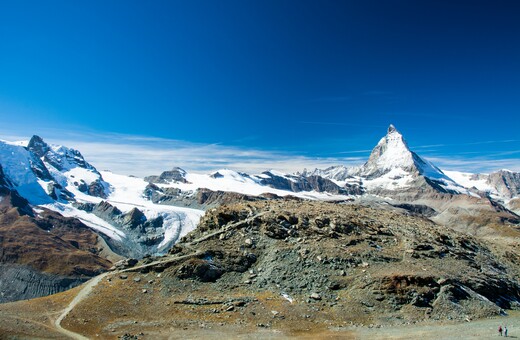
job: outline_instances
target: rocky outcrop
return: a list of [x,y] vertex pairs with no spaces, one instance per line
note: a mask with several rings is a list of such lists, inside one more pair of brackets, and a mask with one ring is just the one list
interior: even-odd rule
[[492,187],[495,188],[499,195],[507,199],[510,199],[516,197],[520,197],[520,173],[506,170],[502,170],[490,174],[487,178],[486,183]]
[[169,171],[165,171],[158,176],[148,176],[143,179],[146,181],[152,183],[168,184],[168,183],[172,182],[187,183],[187,180],[185,179],[186,173],[186,171],[178,167],[174,167],[173,169]]
[[[70,170],[78,167],[86,170],[96,175],[97,179],[87,182],[83,179],[75,179],[70,182],[80,191],[92,196],[103,198],[107,198],[110,189],[108,184],[104,181],[101,175],[96,168],[87,162],[78,150],[73,149],[62,146],[51,146],[44,141],[41,137],[34,135],[28,143],[27,149],[33,155],[35,160],[32,163],[33,172],[41,179],[46,181],[57,182],[49,172],[45,164],[61,172],[65,173]],[[61,199],[71,201],[74,196],[61,187]],[[59,197],[58,193],[50,191],[55,197]],[[71,178],[75,178],[72,174]]]
[[51,165],[59,171],[63,171],[72,167],[79,167],[91,170],[97,172],[95,168],[87,162],[78,150],[67,148],[62,146],[54,149],[47,144],[41,137],[34,135],[30,140],[28,144],[27,149],[49,164]]
[[[385,210],[351,204],[345,205],[311,202],[277,200],[271,201],[243,202],[213,209],[202,218],[199,228],[184,238],[172,248],[171,255],[180,260],[158,265],[156,269],[162,273],[164,289],[182,291],[183,287],[191,286],[190,299],[196,301],[203,297],[197,292],[218,291],[223,300],[239,291],[245,291],[250,296],[281,296],[298,302],[290,307],[316,318],[323,313],[328,320],[337,318],[344,321],[379,323],[396,323],[426,320],[469,319],[499,315],[504,309],[520,307],[520,287],[516,279],[519,269],[514,256],[508,258],[472,237],[435,224],[425,218],[396,212],[390,207]],[[400,206],[418,215],[426,208],[422,206]]]
[[208,189],[199,189],[196,194],[197,202],[200,207],[209,208],[217,206],[222,204],[226,204],[245,201],[253,201],[262,200],[263,198],[258,196],[248,195],[232,192],[217,191],[213,191]]
[[279,175],[270,171],[262,172],[263,177],[259,177],[261,184],[277,189],[295,192],[309,191],[324,192],[343,195],[359,195],[364,191],[359,186],[351,185],[346,185],[345,187],[341,187],[332,181],[317,175],[304,176],[300,175]]
[[61,185],[53,181],[50,181],[47,185],[47,191],[49,196],[53,199],[57,201],[74,201],[74,196],[71,192],[66,189]]
[[88,189],[86,191],[89,195],[102,198],[105,199],[108,197],[108,191],[106,183],[103,183],[102,179],[96,179],[96,180],[92,182],[88,185]]
[[[159,204],[186,207],[197,209],[208,209],[222,204],[226,204],[243,201],[251,201],[268,199],[262,195],[258,196],[242,194],[234,192],[215,191],[204,188],[199,189],[194,192],[184,192],[177,188],[161,188],[152,183],[148,183],[143,195],[154,203]],[[275,194],[274,197],[278,198]]]
[[49,145],[39,136],[35,135],[33,135],[29,142],[27,146],[28,150],[31,151],[40,158],[44,157],[47,153],[51,151],[51,149]]
[[124,256],[141,258],[147,254],[153,253],[158,251],[158,247],[164,239],[164,218],[161,214],[155,218],[148,219],[142,211],[136,207],[125,213],[105,200],[97,204],[91,203],[80,203],[74,205],[79,209],[92,214],[98,217],[123,231],[126,235],[124,240],[120,241],[105,237],[105,240],[116,253]]
[[403,203],[401,204],[395,204],[394,206],[398,208],[401,208],[416,216],[429,217],[435,216],[437,212],[432,208],[426,205],[417,204]]

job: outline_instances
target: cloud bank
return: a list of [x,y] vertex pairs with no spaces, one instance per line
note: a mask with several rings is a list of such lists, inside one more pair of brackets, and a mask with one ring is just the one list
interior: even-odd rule
[[119,135],[98,135],[78,140],[74,138],[66,138],[48,139],[49,143],[65,145],[79,150],[87,160],[99,169],[106,169],[118,173],[142,177],[153,174],[157,174],[177,166],[190,171],[203,173],[224,168],[251,173],[258,173],[270,169],[291,173],[305,169],[324,168],[334,165],[360,165],[367,159],[363,157],[311,157],[281,152],[251,149],[217,144],[200,144],[177,140],[150,137]]

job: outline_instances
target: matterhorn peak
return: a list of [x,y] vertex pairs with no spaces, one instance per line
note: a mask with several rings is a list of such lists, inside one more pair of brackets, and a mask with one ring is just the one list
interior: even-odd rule
[[436,178],[445,176],[442,172],[430,163],[426,161],[410,150],[404,138],[395,127],[392,123],[388,128],[387,133],[378,143],[372,151],[368,161],[364,164],[360,170],[360,175],[369,178],[374,178],[382,176],[391,172],[396,176],[402,176],[406,174],[427,175]]

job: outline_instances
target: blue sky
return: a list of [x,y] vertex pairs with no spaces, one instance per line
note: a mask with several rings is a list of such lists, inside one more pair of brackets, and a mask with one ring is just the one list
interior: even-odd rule
[[385,133],[391,122],[404,134],[411,148],[442,167],[471,171],[487,171],[505,167],[520,171],[520,1],[396,1],[104,1],[0,1],[0,138],[27,138],[33,134],[80,149],[96,166],[140,175],[181,165],[193,170],[227,167],[250,171],[272,167],[282,170],[337,164],[359,164],[368,157],[369,151]]

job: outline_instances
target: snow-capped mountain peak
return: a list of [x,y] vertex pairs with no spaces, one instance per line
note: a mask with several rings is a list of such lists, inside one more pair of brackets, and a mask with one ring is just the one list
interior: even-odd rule
[[402,135],[399,132],[393,125],[390,125],[387,133],[378,143],[372,151],[368,160],[364,165],[361,170],[364,176],[369,177],[378,177],[394,169],[398,168],[409,171],[414,170],[414,157]]
[[66,171],[78,167],[93,171],[97,173],[96,169],[84,159],[80,152],[74,149],[59,145],[48,145],[41,137],[34,135],[29,142],[27,148],[47,163],[51,165],[59,171]]
[[41,137],[34,135],[30,140],[27,146],[27,150],[31,152],[42,160],[48,170],[52,175],[54,181],[64,188],[68,189],[75,195],[79,192],[98,197],[106,198],[110,192],[109,184],[104,181],[97,169],[86,161],[80,152],[74,149],[59,145],[50,145],[44,141]]
[[391,124],[388,128],[387,133],[378,143],[372,151],[368,160],[360,169],[359,174],[367,178],[376,178],[391,172],[400,172],[415,175],[423,175],[430,178],[436,179],[448,177],[443,172],[428,161],[422,158],[410,150],[406,141],[400,132]]

